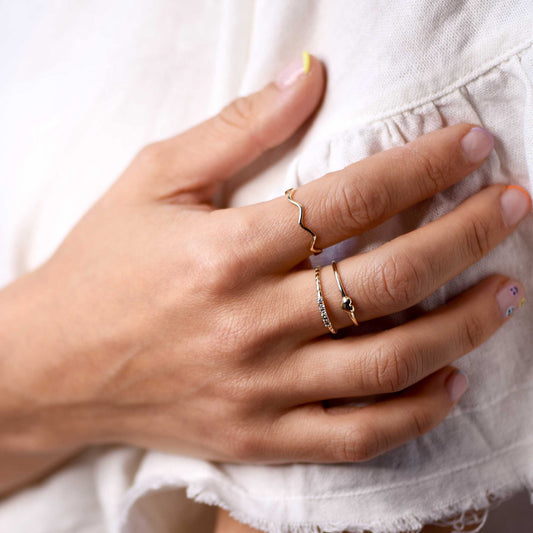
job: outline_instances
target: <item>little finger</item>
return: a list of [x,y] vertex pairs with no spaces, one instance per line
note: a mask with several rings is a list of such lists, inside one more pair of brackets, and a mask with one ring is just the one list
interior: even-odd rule
[[[288,413],[281,418],[269,434],[268,451],[287,461],[336,463],[367,461],[426,433],[439,424],[444,419],[467,388],[467,380],[464,374],[451,367],[446,367],[393,398],[362,407],[345,407],[326,409],[319,404],[303,406]],[[266,457],[260,460],[270,459]]]

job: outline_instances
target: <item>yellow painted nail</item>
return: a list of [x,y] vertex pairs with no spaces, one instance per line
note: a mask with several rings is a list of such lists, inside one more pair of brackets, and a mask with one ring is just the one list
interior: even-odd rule
[[523,306],[526,300],[525,298],[526,297],[522,298],[519,304],[519,308]]
[[302,56],[304,72],[306,74],[308,74],[310,67],[311,60],[310,55],[307,51],[303,51]]

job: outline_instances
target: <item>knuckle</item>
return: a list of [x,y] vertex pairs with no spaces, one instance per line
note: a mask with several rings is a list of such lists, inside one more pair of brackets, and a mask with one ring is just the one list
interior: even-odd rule
[[342,444],[340,448],[340,461],[354,463],[367,461],[380,454],[381,445],[378,433],[371,425],[359,422],[353,424],[350,428],[346,430],[342,438]]
[[468,255],[477,261],[486,255],[491,249],[491,241],[490,237],[491,233],[490,222],[481,217],[471,215],[464,227],[464,239],[467,249]]
[[243,130],[246,130],[254,120],[255,116],[253,101],[253,99],[249,97],[239,97],[231,102],[223,108],[219,114],[219,117],[223,122],[231,127]]
[[486,336],[486,329],[485,324],[477,315],[470,313],[465,316],[462,325],[461,337],[462,337],[463,350],[466,354],[483,343]]
[[412,410],[410,413],[410,422],[412,429],[412,434],[416,437],[421,436],[428,432],[435,427],[436,423],[434,416],[431,411],[427,410]]
[[407,387],[413,382],[418,370],[418,359],[410,346],[398,337],[396,337],[378,346],[371,357],[373,364],[374,381],[379,389],[382,393],[389,393],[401,391]]
[[[414,168],[416,174],[424,178],[424,186],[428,181],[431,185],[431,192],[435,193],[446,187],[449,181],[448,177],[451,173],[451,163],[449,159],[444,157],[439,157],[436,153],[429,151],[421,150],[417,147],[413,145],[406,145],[409,155],[407,162],[408,166]],[[427,190],[426,186],[423,190]]]
[[203,292],[209,299],[221,297],[226,292],[227,281],[232,275],[233,266],[231,262],[231,258],[223,251],[219,252],[215,250],[211,249],[209,253],[205,253],[201,265],[198,265],[194,275],[197,280],[196,285],[200,286]]
[[225,440],[229,442],[230,452],[233,457],[240,461],[247,462],[262,462],[266,460],[274,458],[278,459],[287,453],[285,442],[279,440],[275,427],[274,419],[267,417],[255,418],[255,422],[251,422],[251,417],[249,413],[248,416],[240,418],[240,423],[233,427],[233,430],[227,434]]
[[216,119],[219,123],[224,134],[227,134],[228,130],[231,132],[245,133],[250,140],[255,144],[258,150],[263,151],[268,148],[256,131],[255,125],[259,122],[259,116],[255,100],[252,96],[244,96],[236,99],[223,108],[217,116]]
[[371,226],[384,219],[390,203],[387,191],[382,188],[376,186],[362,188],[360,183],[353,179],[340,181],[333,197],[335,202],[335,208],[328,211],[337,214],[339,220],[334,222],[347,232]]
[[164,162],[166,149],[164,143],[160,141],[151,143],[143,147],[138,153],[135,159],[136,163],[149,172],[158,172],[162,167]]
[[202,255],[203,259],[196,270],[200,276],[203,287],[210,295],[221,295],[226,294],[242,286],[243,274],[249,270],[248,262],[248,256],[244,247],[228,246],[227,242],[242,242],[246,235],[253,233],[254,229],[247,218],[239,215],[240,211],[235,209],[231,216],[231,224],[226,223],[227,216],[222,219],[222,215],[217,211],[210,213],[211,223],[204,235]]
[[237,431],[228,436],[229,455],[239,461],[248,462],[258,460],[262,454],[262,446],[254,432],[248,431]]
[[377,261],[375,267],[376,271],[372,277],[373,281],[374,296],[379,301],[386,305],[402,309],[410,306],[421,286],[421,281],[415,261],[406,254],[397,253],[394,255],[389,255],[385,257],[383,261]]
[[232,368],[232,380],[225,380],[220,385],[221,396],[232,406],[232,414],[235,419],[241,420],[245,420],[249,414],[248,409],[251,405],[255,405],[254,388],[248,375],[241,371],[234,368]]
[[[212,346],[217,346],[214,352],[218,360],[224,360],[226,364],[232,365],[245,362],[250,358],[250,352],[253,347],[249,338],[250,323],[245,315],[239,311],[228,313],[223,299],[211,298],[207,290],[199,303],[207,308],[215,308],[210,315],[210,332],[205,335],[206,342]],[[244,401],[250,401],[249,392],[245,387],[245,383],[235,382],[232,386],[223,388],[227,393],[227,397],[235,402],[239,400]]]

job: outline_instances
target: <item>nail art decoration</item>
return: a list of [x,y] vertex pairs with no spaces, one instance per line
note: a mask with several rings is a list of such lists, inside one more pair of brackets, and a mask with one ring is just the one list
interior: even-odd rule
[[307,74],[309,73],[311,60],[310,55],[307,51],[303,51],[302,54],[302,58],[304,73]]
[[501,318],[504,319],[512,316],[516,310],[524,305],[525,301],[525,291],[521,283],[512,279],[504,285],[498,292],[496,296]]

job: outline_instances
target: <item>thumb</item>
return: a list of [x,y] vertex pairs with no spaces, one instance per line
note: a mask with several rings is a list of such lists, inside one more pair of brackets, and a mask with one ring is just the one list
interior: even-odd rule
[[181,192],[200,191],[226,179],[261,155],[265,151],[283,142],[293,134],[318,105],[324,89],[324,68],[320,61],[304,52],[301,57],[289,64],[280,74],[277,79],[256,93],[236,99],[221,110],[219,114],[180,134],[159,143],[154,151],[159,157],[159,171],[154,179],[159,183],[152,182],[148,185],[152,193],[177,195]]

